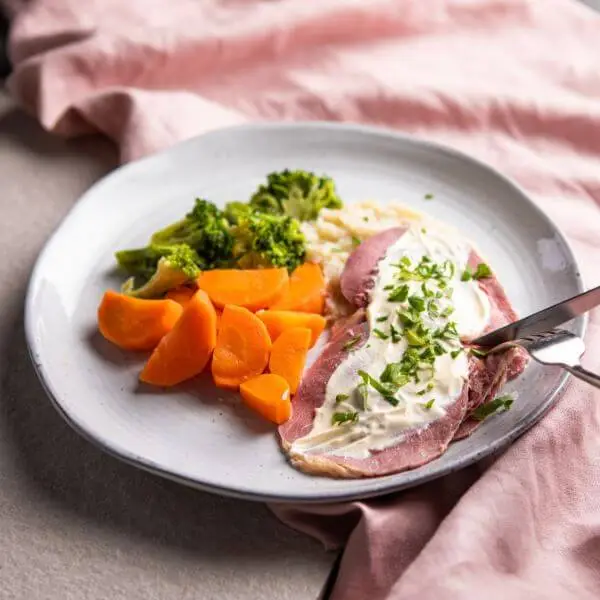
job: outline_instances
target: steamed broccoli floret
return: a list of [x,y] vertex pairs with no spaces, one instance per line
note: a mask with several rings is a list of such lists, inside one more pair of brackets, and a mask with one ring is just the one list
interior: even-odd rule
[[226,205],[224,212],[224,215],[228,222],[233,225],[237,225],[240,221],[248,217],[253,211],[252,207],[248,204],[240,202],[231,202]]
[[[187,244],[179,244],[170,246],[151,245],[145,248],[116,252],[117,263],[131,276],[124,284],[122,288],[123,293],[142,298],[158,298],[171,289],[195,279],[200,273],[199,267],[200,259],[197,253]],[[135,288],[135,282],[140,280],[144,282],[140,287]]]
[[273,214],[284,214],[305,221],[315,220],[322,208],[341,208],[343,204],[335,189],[335,185],[332,179],[328,177],[318,177],[314,173],[301,170],[287,170],[276,172],[267,175],[267,185],[261,185],[251,198],[250,205],[255,211]]
[[306,242],[297,220],[287,216],[254,213],[241,220],[232,230],[236,241],[233,252],[237,265],[242,268],[253,268],[266,266],[284,267],[291,271],[303,262],[306,252]]
[[186,244],[195,250],[200,258],[202,268],[212,268],[226,263],[230,256],[233,245],[233,239],[229,230],[229,224],[223,212],[213,204],[203,199],[198,198],[191,212],[187,214],[185,218],[155,233],[151,239],[151,244],[161,245]]

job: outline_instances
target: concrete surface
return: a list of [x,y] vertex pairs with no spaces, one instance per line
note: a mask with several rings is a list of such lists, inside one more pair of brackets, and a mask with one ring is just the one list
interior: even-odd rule
[[278,523],[263,505],[226,499],[192,490],[129,467],[104,454],[79,437],[62,420],[46,398],[30,364],[25,344],[22,320],[24,295],[30,270],[45,240],[81,193],[116,164],[116,153],[109,143],[97,137],[67,143],[43,132],[34,121],[15,109],[0,90],[0,400],[0,600],[87,600],[272,599],[316,600],[335,557],[315,542]]

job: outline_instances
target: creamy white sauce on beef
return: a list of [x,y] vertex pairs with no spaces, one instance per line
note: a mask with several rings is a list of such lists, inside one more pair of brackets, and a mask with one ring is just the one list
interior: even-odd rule
[[[452,230],[429,225],[426,230],[417,223],[389,247],[379,262],[367,310],[369,336],[365,343],[354,349],[333,373],[327,385],[325,401],[316,413],[311,432],[293,442],[291,454],[328,454],[367,459],[372,450],[381,450],[400,443],[406,430],[424,428],[445,414],[445,408],[454,402],[459,395],[468,377],[468,358],[458,337],[439,339],[444,352],[418,368],[416,376],[393,392],[391,401],[370,385],[359,386],[365,381],[359,374],[361,370],[379,380],[387,365],[401,362],[409,346],[406,333],[409,328],[401,323],[397,313],[410,310],[409,297],[422,298],[427,307],[432,300],[435,310],[425,309],[419,313],[421,324],[431,331],[440,331],[453,322],[461,339],[471,339],[484,330],[490,318],[490,302],[476,280],[462,281],[472,247]],[[426,293],[422,287],[423,281],[401,280],[401,264],[411,271],[420,263],[427,265],[444,265],[445,283],[438,285],[442,279],[429,278],[425,281]],[[405,301],[390,301],[390,294],[401,285],[408,285],[408,295]],[[333,424],[334,414],[355,414],[355,420]],[[392,324],[397,332],[392,336]]]

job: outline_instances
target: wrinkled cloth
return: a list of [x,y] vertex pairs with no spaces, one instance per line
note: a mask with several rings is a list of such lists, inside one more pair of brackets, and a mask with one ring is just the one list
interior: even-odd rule
[[[181,0],[169,3],[163,0],[12,0],[13,20],[9,49],[15,72],[8,83],[13,96],[48,129],[66,137],[100,131],[117,142],[123,163],[211,129],[254,120],[337,120],[384,125],[458,148],[490,163],[518,181],[563,229],[576,253],[588,286],[600,284],[600,16],[574,0],[318,0]],[[370,501],[318,506],[272,506],[273,510],[290,525],[320,539],[328,548],[345,547],[333,599],[520,599],[583,600],[600,598],[600,391],[573,381],[546,417],[500,456],[413,490]],[[587,366],[600,373],[600,314],[592,312],[587,337]]]

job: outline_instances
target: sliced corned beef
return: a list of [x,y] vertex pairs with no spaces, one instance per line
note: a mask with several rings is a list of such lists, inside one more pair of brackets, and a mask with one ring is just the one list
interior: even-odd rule
[[[369,458],[361,459],[325,454],[291,452],[292,443],[310,432],[316,411],[324,402],[327,384],[331,376],[347,355],[346,343],[358,335],[360,339],[353,346],[353,350],[363,344],[368,337],[368,329],[364,309],[369,304],[369,292],[373,286],[379,260],[383,257],[388,247],[399,239],[406,232],[405,228],[393,228],[376,235],[361,244],[349,258],[340,281],[342,293],[358,310],[351,318],[338,325],[332,333],[329,343],[315,362],[308,370],[293,401],[293,417],[279,428],[281,443],[293,465],[306,472],[337,477],[359,477],[384,475],[418,467],[440,456],[451,441],[468,436],[480,423],[468,416],[480,405],[492,399],[508,378],[513,378],[522,372],[527,362],[523,352],[515,350],[481,359],[474,356],[469,357],[469,378],[455,402],[446,408],[446,415],[424,427],[407,430],[395,446],[373,452]],[[477,282],[490,300],[490,320],[485,331],[493,330],[517,318],[502,287],[494,276]],[[482,259],[472,250],[468,264],[474,271]]]

